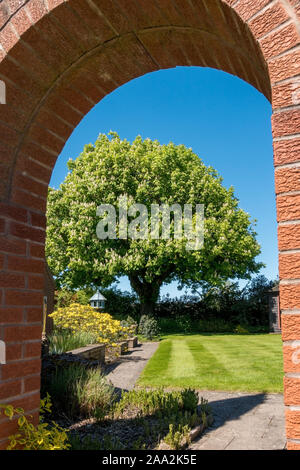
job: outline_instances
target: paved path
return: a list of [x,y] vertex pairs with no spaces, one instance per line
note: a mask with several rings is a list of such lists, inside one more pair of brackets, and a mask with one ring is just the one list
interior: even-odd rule
[[132,390],[143,369],[158,347],[159,343],[157,342],[151,342],[147,343],[143,343],[132,349],[126,354],[121,356],[118,362],[109,366],[106,371],[107,377],[117,389],[124,390]]
[[[285,445],[284,414],[283,396],[279,394],[259,394],[222,392],[216,391],[200,391],[199,394],[208,400],[214,414],[214,423],[200,438],[191,444],[190,449],[197,450],[262,450],[283,449]],[[158,343],[151,342],[142,344],[131,350],[116,363],[109,366],[106,371],[107,377],[119,391],[124,390],[132,390],[143,369],[158,347]]]
[[213,425],[197,440],[193,442],[190,448],[196,450],[279,450],[285,448],[285,436],[283,396],[279,394],[255,394],[201,391],[199,394],[208,400],[213,411],[214,421]]

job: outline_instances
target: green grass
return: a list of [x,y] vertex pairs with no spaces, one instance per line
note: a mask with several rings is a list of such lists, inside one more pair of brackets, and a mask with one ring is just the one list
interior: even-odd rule
[[281,336],[265,334],[253,335],[218,334],[202,334],[200,335],[173,335],[165,336],[161,342],[158,349],[145,368],[139,380],[138,384],[142,386],[185,387],[190,387],[202,390],[213,390],[259,392],[282,392],[283,369],[282,348]]

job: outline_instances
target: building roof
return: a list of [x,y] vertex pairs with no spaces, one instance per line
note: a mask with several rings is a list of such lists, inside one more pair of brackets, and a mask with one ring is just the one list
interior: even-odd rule
[[97,291],[90,299],[90,301],[104,300],[108,300],[99,292],[101,291]]

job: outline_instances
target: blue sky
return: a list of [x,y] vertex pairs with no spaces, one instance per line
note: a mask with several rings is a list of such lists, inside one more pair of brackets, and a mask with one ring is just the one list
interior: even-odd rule
[[[233,186],[240,203],[240,207],[250,214],[252,219],[257,219],[256,229],[263,253],[257,258],[267,265],[261,272],[271,280],[278,276],[276,221],[271,123],[271,105],[264,96],[251,86],[238,78],[217,70],[197,67],[179,67],[175,69],[163,70],[145,75],[122,86],[100,101],[85,117],[71,135],[58,159],[52,175],[50,185],[57,188],[67,174],[66,164],[69,158],[75,159],[81,152],[85,144],[95,142],[99,133],[107,133],[111,130],[118,132],[121,138],[126,138],[131,141],[139,134],[144,138],[156,139],[163,143],[185,144],[201,157],[205,164],[213,166],[223,178],[225,187]],[[176,283],[162,288],[161,294],[170,293],[171,297],[178,294]],[[123,290],[130,289],[127,278],[122,278],[118,287]]]

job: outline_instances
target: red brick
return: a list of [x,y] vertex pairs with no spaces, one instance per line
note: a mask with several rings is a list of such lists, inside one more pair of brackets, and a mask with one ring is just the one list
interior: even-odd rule
[[272,0],[240,0],[235,8],[236,12],[246,21],[256,13],[257,13],[268,4]]
[[41,380],[40,375],[36,375],[25,379],[24,382],[24,392],[26,393],[31,392],[37,390],[39,391],[40,390],[40,386]]
[[284,377],[284,399],[285,405],[293,405],[297,406],[300,405],[300,379],[296,378]]
[[[57,159],[58,154],[55,152],[54,154],[50,151],[43,148],[39,145],[33,142],[29,142],[27,139],[23,144],[21,150],[22,154],[23,154],[35,160],[35,161],[48,166],[51,171],[54,166]],[[82,115],[81,118],[82,120]]]
[[45,255],[45,248],[44,244],[30,244],[30,256],[38,258],[44,259]]
[[300,441],[299,443],[291,441],[289,441],[288,440],[286,449],[289,450],[300,450]]
[[25,341],[34,340],[40,338],[42,333],[42,329],[41,325],[36,325],[38,326],[20,326],[4,327],[4,339],[6,342],[13,341]]
[[19,428],[18,427],[17,419],[16,419],[11,420],[13,421],[7,420],[3,423],[1,423],[0,430],[0,439],[2,439],[14,434],[18,431]]
[[31,27],[32,23],[27,14],[26,13],[25,9],[20,9],[22,10],[19,10],[18,14],[12,17],[10,21],[14,28],[17,32],[19,36],[21,36]]
[[7,362],[18,360],[22,359],[22,344],[7,344],[6,347],[6,358]]
[[[54,153],[60,153],[64,145],[65,141],[63,141],[59,138],[47,130],[41,127],[36,124],[33,124],[28,134],[28,138],[35,143],[47,148]],[[68,134],[65,140],[67,139]]]
[[[300,340],[300,315],[294,314],[283,314],[282,317],[282,337],[283,341],[296,340]],[[282,292],[280,292],[280,293],[282,297]],[[280,288],[284,287],[286,286],[280,286],[282,287]]]
[[297,50],[277,58],[269,61],[268,65],[269,67],[269,72],[272,83],[276,83],[283,80],[299,75],[300,71],[300,50]]
[[291,254],[280,254],[279,257],[279,274],[280,278],[285,279],[300,279],[300,253],[295,253]]
[[26,10],[28,11],[31,18],[33,22],[34,23],[38,22],[47,12],[46,5],[45,7],[44,3],[39,0],[30,0],[30,2],[28,2],[26,6]]
[[25,286],[25,276],[23,275],[18,274],[5,271],[0,271],[0,288],[7,287],[24,288]]
[[283,351],[284,365],[284,369],[285,373],[299,373],[300,371],[300,345],[295,344],[293,348],[293,345],[284,345]]
[[43,290],[44,288],[45,281],[44,280],[44,276],[40,275],[42,276],[29,276],[28,279],[28,288],[31,289]]
[[2,380],[4,380],[21,377],[26,377],[24,376],[40,373],[41,363],[40,359],[32,359],[34,360],[20,361],[13,363],[9,363],[1,366],[2,368]]
[[280,303],[281,309],[300,309],[300,284],[286,284],[280,286]]
[[31,212],[30,214],[31,222],[32,226],[42,228],[44,231],[46,227],[46,218],[45,214]]
[[0,218],[0,233],[3,233],[1,234],[5,233],[5,228],[6,226],[5,219]]
[[21,392],[21,388],[22,384],[21,380],[16,380],[18,381],[10,381],[2,383],[0,383],[0,400],[7,399],[5,398],[16,396],[20,394]]
[[8,255],[8,259],[7,263],[8,269],[12,271],[23,272],[34,273],[39,274],[43,273],[45,261],[28,258],[26,258],[10,255]]
[[23,309],[14,307],[15,308],[1,307],[0,308],[0,325],[7,324],[17,323],[21,323],[23,320]]
[[288,168],[278,169],[275,173],[275,186],[276,194],[287,192],[296,191],[300,191],[300,167],[296,167],[292,168]]
[[[8,23],[1,32],[0,35],[0,42],[3,47],[7,53],[18,41],[18,38],[12,27],[10,23]],[[2,52],[0,56],[3,56]]]
[[5,260],[5,258],[3,254],[0,254],[0,269],[3,269]]
[[300,128],[300,109],[297,109],[289,111],[283,111],[273,114],[272,118],[273,126],[273,134],[274,138],[276,137],[280,137],[288,135],[292,135],[298,133]]
[[15,175],[13,181],[13,185],[17,186],[18,188],[22,190],[27,191],[36,195],[43,196],[47,197],[46,196],[48,190],[48,186],[44,183],[39,182],[27,176],[20,173],[15,173]]
[[[30,358],[37,357],[35,358],[40,358],[41,354],[41,342],[39,341],[40,342],[35,342],[25,343],[24,347],[25,347],[24,353],[24,357],[27,358],[32,357]],[[41,313],[40,315],[40,320],[41,318]]]
[[282,165],[296,162],[300,161],[300,141],[299,137],[294,139],[284,140],[273,143],[274,149],[274,165]]
[[272,100],[273,110],[283,107],[299,104],[300,100],[300,83],[297,81],[294,82],[286,83],[273,86],[272,91]]
[[[7,237],[0,236],[0,244],[1,250],[2,252],[18,254],[19,255],[26,255],[26,241],[22,240],[18,240]],[[1,223],[1,218],[0,220],[0,225]]]
[[278,222],[297,220],[300,219],[300,195],[296,194],[296,195],[281,196],[281,195],[277,196],[277,216]]
[[8,288],[5,293],[5,302],[7,306],[15,305],[18,306],[41,306],[43,301],[43,294],[39,292],[35,291],[8,290]]
[[36,196],[27,192],[14,187],[12,193],[12,201],[15,203],[27,208],[34,209],[40,211],[45,211],[46,209],[47,200],[46,197],[42,197]]
[[28,214],[27,209],[25,209],[18,207],[11,205],[13,204],[8,204],[0,202],[0,212],[1,216],[21,222],[25,222],[26,223],[28,219]]
[[43,182],[48,185],[50,180],[51,176],[52,169],[46,167],[31,159],[29,159],[27,155],[22,154],[18,156],[18,159],[16,165],[16,171],[23,173],[29,176],[37,179]]
[[285,412],[286,426],[286,437],[289,439],[300,439],[300,411],[296,410],[290,411],[292,410],[287,409]]
[[278,246],[280,251],[296,249],[300,249],[300,225],[298,224],[292,224],[288,225],[278,226]]
[[30,307],[32,308],[26,308],[27,320],[29,322],[40,322],[42,319],[42,308],[40,307],[36,308]]
[[33,393],[29,395],[18,398],[15,399],[11,401],[12,406],[16,407],[20,407],[24,409],[27,413],[31,411],[32,410],[36,410],[40,408],[40,394],[38,391],[37,393]]
[[275,32],[270,34],[265,38],[260,41],[260,45],[262,49],[265,58],[268,59],[276,56],[284,52],[289,50],[294,47],[299,43],[299,38],[297,30],[294,24],[290,24],[285,27]]
[[289,15],[288,14],[279,2],[277,2],[269,8],[264,11],[249,22],[249,26],[256,38],[266,34],[271,31],[277,27],[285,21],[289,19]]
[[1,438],[0,445],[0,450],[7,450],[7,448],[9,445],[10,441],[7,439],[2,440]]

